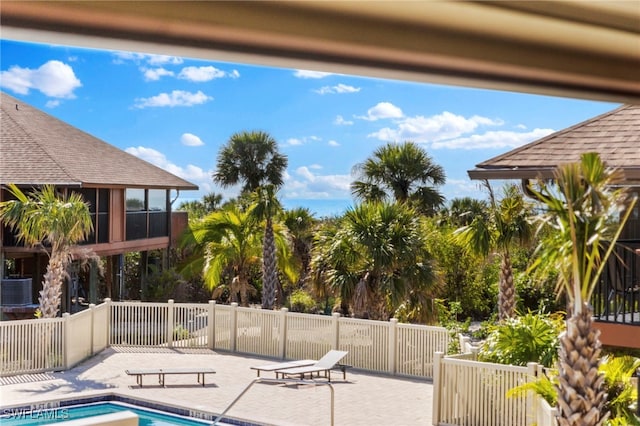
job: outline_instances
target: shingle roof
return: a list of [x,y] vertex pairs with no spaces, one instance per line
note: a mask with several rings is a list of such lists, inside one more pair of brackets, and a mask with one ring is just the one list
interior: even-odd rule
[[116,187],[161,188],[196,190],[197,186],[145,161],[123,151],[3,92],[0,93],[0,184],[14,183],[20,185],[36,185],[45,184]]
[[607,166],[622,169],[628,182],[640,182],[640,105],[625,105],[604,114],[600,115],[488,160],[476,165],[476,169],[467,172],[472,179],[502,179],[552,177],[553,171],[560,164],[578,161],[583,152],[598,152]]

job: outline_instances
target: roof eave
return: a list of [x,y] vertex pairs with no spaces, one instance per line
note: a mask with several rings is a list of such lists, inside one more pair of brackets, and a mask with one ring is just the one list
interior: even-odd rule
[[496,168],[486,169],[476,168],[467,172],[471,180],[501,180],[524,179],[534,179],[541,178],[545,179],[553,177],[553,175],[555,168],[546,168],[542,169],[538,168],[534,169],[514,168]]
[[[555,167],[537,168],[523,168],[515,167],[513,168],[486,168],[488,169],[478,168],[474,169],[467,172],[471,180],[503,180],[526,179],[552,179],[554,176]],[[634,186],[640,186],[640,167],[630,167],[628,168],[621,168],[624,176],[624,183]]]

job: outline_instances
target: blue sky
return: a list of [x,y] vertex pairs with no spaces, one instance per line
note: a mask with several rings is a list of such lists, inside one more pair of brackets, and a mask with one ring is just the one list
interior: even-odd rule
[[353,203],[349,189],[352,167],[366,159],[382,144],[409,140],[419,143],[445,171],[448,182],[439,189],[448,200],[462,196],[485,197],[476,182],[469,180],[466,172],[480,162],[617,107],[617,104],[479,89],[379,79],[314,71],[267,67],[129,52],[108,51],[0,40],[0,86],[3,91],[126,151],[165,169],[199,186],[199,192],[182,192],[177,202],[200,198],[210,192],[221,193],[227,197],[237,196],[237,188],[223,189],[213,184],[211,177],[219,150],[233,133],[245,130],[264,130],[278,140],[280,151],[290,159],[280,196],[286,207],[308,207],[320,216],[338,214]]

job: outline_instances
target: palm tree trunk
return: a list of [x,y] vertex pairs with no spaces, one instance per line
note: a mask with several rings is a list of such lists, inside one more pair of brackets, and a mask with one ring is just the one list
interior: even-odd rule
[[369,298],[369,294],[367,286],[367,280],[369,275],[368,271],[359,281],[355,289],[353,301],[353,310],[355,318],[368,318],[369,316],[368,312]]
[[43,282],[43,288],[40,292],[39,303],[39,307],[42,318],[55,318],[57,316],[61,302],[62,284],[66,276],[65,267],[65,262],[58,256],[52,253]]
[[605,411],[606,395],[604,387],[604,378],[598,370],[601,347],[599,339],[599,330],[592,327],[592,311],[585,303],[581,312],[568,318],[566,331],[560,336],[560,354],[559,385],[557,386],[559,415],[558,422],[560,426],[590,426],[603,425],[609,414]]
[[502,320],[514,317],[515,313],[515,290],[512,267],[509,252],[505,250],[502,256],[500,274],[498,310],[499,308],[499,320]]
[[263,252],[263,262],[262,266],[263,280],[262,307],[264,309],[273,309],[275,304],[277,281],[276,254],[275,243],[271,218],[267,218],[265,229]]

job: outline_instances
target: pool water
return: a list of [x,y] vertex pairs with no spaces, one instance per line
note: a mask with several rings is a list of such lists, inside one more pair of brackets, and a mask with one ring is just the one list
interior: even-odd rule
[[144,409],[127,404],[112,402],[103,402],[90,404],[37,410],[1,410],[0,425],[5,426],[32,426],[53,424],[95,416],[123,411],[131,411],[139,416],[139,426],[196,426],[211,425],[212,423],[166,413]]

